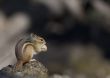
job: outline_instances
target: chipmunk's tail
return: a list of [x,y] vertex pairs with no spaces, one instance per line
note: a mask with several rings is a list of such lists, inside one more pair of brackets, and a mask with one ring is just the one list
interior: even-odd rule
[[22,69],[23,63],[22,61],[17,61],[16,66],[15,64],[15,69],[18,70]]

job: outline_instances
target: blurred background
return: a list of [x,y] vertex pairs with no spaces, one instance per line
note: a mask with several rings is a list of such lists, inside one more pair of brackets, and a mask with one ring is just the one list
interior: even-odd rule
[[41,62],[48,68],[49,72],[50,78],[110,78],[110,0],[0,0],[0,69],[10,64],[15,64],[16,60],[14,52],[15,52],[15,46],[18,40],[24,36],[32,32],[45,38],[47,42],[48,49],[47,53],[41,53],[38,55],[34,57]]

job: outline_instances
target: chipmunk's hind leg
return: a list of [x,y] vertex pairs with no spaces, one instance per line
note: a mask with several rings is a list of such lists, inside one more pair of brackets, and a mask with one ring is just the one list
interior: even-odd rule
[[31,59],[30,62],[35,61],[37,60],[35,59]]

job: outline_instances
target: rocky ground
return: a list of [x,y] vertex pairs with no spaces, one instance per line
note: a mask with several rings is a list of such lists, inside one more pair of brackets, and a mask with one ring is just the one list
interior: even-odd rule
[[28,63],[23,66],[22,69],[16,70],[13,65],[8,65],[10,66],[5,67],[1,70],[0,71],[0,78],[48,78],[48,71],[45,67],[44,65],[37,61],[32,61]]

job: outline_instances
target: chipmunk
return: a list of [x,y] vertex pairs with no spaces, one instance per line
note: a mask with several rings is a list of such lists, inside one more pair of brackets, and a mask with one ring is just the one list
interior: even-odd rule
[[21,69],[24,64],[30,62],[28,61],[32,61],[32,58],[34,54],[38,54],[38,53],[47,51],[46,40],[45,42],[44,38],[41,37],[36,35],[36,34],[31,33],[30,35],[18,41],[18,43],[16,45],[15,49],[15,53],[17,60],[17,64],[16,62],[15,68],[19,69],[20,67]]

